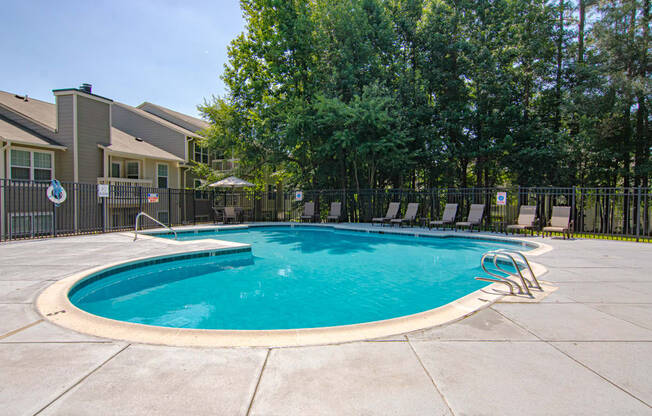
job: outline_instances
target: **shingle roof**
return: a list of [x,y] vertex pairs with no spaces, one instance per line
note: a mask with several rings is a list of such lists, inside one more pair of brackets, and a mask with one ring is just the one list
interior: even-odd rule
[[170,161],[183,162],[183,159],[142,140],[130,135],[112,126],[111,131],[111,144],[108,146],[103,146],[108,150],[119,153],[146,157],[154,159],[168,160]]
[[184,114],[159,105],[154,104],[149,102],[145,102],[140,105],[137,108],[146,110],[143,108],[149,106],[154,107],[163,112],[180,119],[191,125],[195,126],[197,131],[204,130],[211,126],[209,123],[201,119]]
[[52,148],[58,148],[65,149],[66,147],[47,139],[28,129],[23,128],[15,123],[0,116],[0,138],[14,143],[37,146]]
[[164,126],[174,130],[187,136],[201,138],[201,136],[193,132],[183,128],[162,118],[152,114],[148,112],[138,108],[130,106],[126,104],[114,101],[113,104],[119,106],[151,120]]
[[13,111],[20,114],[45,127],[53,131],[56,129],[56,109],[55,104],[27,97],[29,98],[25,101],[24,97],[3,91],[0,91],[0,105],[7,107]]

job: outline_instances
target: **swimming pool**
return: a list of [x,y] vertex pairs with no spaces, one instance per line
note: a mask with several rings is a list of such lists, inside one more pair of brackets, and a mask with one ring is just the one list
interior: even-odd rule
[[79,308],[96,315],[117,320],[163,327],[236,330],[266,330],[329,327],[385,320],[426,311],[444,305],[488,285],[472,278],[482,274],[479,264],[480,256],[487,250],[505,247],[515,248],[513,244],[464,238],[433,238],[357,232],[320,227],[285,227],[257,227],[239,230],[179,234],[179,240],[212,238],[251,245],[251,250],[217,256],[193,255],[133,263],[90,275],[73,286],[68,295],[71,302]]

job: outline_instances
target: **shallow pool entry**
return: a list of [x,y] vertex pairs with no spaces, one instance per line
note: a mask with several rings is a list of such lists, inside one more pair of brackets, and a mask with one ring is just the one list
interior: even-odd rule
[[516,247],[512,244],[464,238],[432,238],[347,231],[326,228],[280,226],[227,231],[179,234],[179,240],[209,238],[251,244],[251,251],[241,250],[236,253],[220,255],[190,255],[135,262],[97,273],[77,283],[70,291],[69,298],[74,305],[88,312],[111,319],[151,325],[182,328],[259,330],[325,327],[354,324],[388,319],[430,310],[448,303],[487,285],[472,278],[482,274],[480,259],[485,251],[505,247]]

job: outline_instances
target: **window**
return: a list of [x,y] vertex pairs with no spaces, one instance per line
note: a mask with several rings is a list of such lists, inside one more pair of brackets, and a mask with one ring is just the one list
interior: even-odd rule
[[30,236],[51,234],[53,224],[51,212],[30,212],[26,213],[21,213],[11,214],[11,228],[10,232],[12,236]]
[[23,180],[46,181],[50,181],[53,176],[52,160],[53,156],[51,152],[41,152],[15,149],[11,149],[11,158],[10,162],[11,168],[11,179]]
[[140,175],[139,174],[139,162],[135,161],[128,161],[126,164],[126,177],[129,179],[139,179]]
[[193,159],[194,161],[199,163],[208,164],[209,162],[208,150],[207,146],[202,146],[195,142],[193,142],[194,152]]
[[121,164],[118,162],[112,162],[111,165],[111,177],[116,178],[120,178],[121,176]]
[[195,178],[194,183],[194,188],[196,189],[195,194],[195,199],[200,200],[205,200],[209,199],[209,192],[204,190],[199,190],[202,186],[201,180]]
[[166,164],[157,164],[157,187],[160,188],[168,188],[168,165]]
[[157,216],[158,221],[159,221],[164,224],[168,224],[169,226],[169,215],[168,211],[158,211]]

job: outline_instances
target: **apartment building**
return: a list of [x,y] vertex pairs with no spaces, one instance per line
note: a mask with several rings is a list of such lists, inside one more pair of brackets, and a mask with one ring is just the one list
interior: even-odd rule
[[[196,188],[201,182],[187,172],[193,161],[208,163],[214,162],[200,142],[201,134],[209,125],[205,121],[147,102],[135,108],[92,93],[92,86],[84,83],[80,88],[53,89],[55,103],[49,103],[23,95],[0,91],[0,179],[10,179],[16,181],[49,181],[54,178],[64,182],[92,184],[112,184],[115,191],[107,201],[107,222],[123,221],[136,215],[141,196],[131,195],[120,190],[136,186],[148,188]],[[3,228],[9,226],[16,232],[38,232],[39,228],[47,229],[52,220],[50,212],[25,212],[15,207],[9,213],[5,203],[6,196],[0,195],[3,199]],[[156,214],[162,221],[169,222],[169,214],[162,203]],[[83,226],[84,216],[75,212],[75,229]]]

